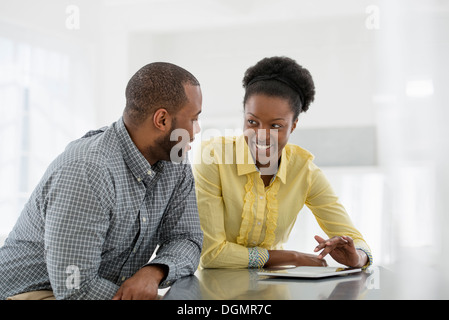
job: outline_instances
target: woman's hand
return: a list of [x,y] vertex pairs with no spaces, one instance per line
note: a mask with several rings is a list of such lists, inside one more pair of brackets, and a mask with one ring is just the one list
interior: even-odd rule
[[327,266],[326,261],[316,255],[303,253],[295,251],[285,250],[269,250],[269,259],[264,266],[265,268],[287,266],[292,266],[290,265],[299,266]]
[[329,253],[333,259],[339,263],[352,267],[363,267],[367,263],[368,259],[367,255],[362,251],[356,249],[352,238],[348,236],[337,236],[327,240],[315,235],[315,239],[319,244],[313,251],[316,252],[322,250],[318,256],[318,258],[323,259]]
[[295,266],[327,266],[327,261],[322,258],[318,256],[312,254],[308,254],[299,252],[295,252],[297,253],[296,257]]

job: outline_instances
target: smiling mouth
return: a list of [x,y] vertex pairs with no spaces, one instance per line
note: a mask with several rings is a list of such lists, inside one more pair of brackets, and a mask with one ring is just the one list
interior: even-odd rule
[[255,144],[255,145],[257,149],[266,150],[274,146],[275,145],[256,144],[258,143]]
[[257,149],[262,150],[267,150],[273,147],[275,147],[275,145],[273,144],[266,144],[266,142],[264,143],[258,143],[254,141],[253,144]]

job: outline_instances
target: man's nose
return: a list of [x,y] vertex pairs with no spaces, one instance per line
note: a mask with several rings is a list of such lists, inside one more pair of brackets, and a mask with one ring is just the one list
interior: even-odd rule
[[201,130],[201,128],[198,121],[195,121],[194,124],[194,135],[198,134]]

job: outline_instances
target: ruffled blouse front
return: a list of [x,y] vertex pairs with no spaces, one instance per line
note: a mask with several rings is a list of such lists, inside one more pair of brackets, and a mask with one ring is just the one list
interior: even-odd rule
[[367,253],[371,260],[370,250],[359,231],[355,229],[350,219],[321,170],[313,162],[313,155],[296,145],[288,144],[283,149],[279,167],[270,184],[266,187],[254,162],[243,135],[238,137],[222,137],[204,142],[194,162],[194,174],[199,213],[204,236],[202,255],[200,265],[204,268],[227,268],[262,267],[268,259],[268,250],[280,249],[287,240],[302,207],[306,204],[315,216],[319,225],[328,236],[347,235],[353,238],[356,246]]

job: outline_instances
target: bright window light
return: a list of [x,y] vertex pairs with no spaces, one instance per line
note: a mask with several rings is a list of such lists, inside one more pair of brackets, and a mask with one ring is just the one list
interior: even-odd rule
[[431,79],[424,79],[422,80],[411,80],[407,82],[406,88],[406,92],[407,96],[412,97],[426,97],[432,95],[433,95],[434,91],[433,83]]

